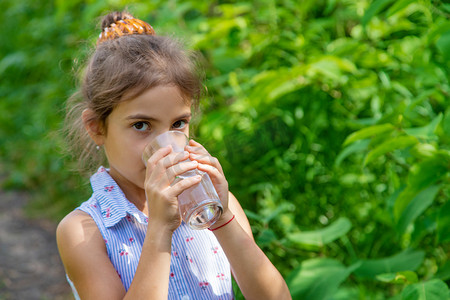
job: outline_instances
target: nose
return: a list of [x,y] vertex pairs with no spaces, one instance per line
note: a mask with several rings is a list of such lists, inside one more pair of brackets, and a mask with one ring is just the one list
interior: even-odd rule
[[158,136],[162,135],[170,131],[173,131],[172,128],[168,128],[168,129],[155,130],[152,135],[151,140],[157,137]]

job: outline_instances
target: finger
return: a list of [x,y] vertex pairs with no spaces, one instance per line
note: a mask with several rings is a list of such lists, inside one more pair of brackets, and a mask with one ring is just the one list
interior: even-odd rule
[[228,185],[227,181],[225,177],[221,171],[214,167],[210,165],[205,164],[201,164],[199,163],[197,167],[198,170],[202,171],[207,173],[211,179],[214,185],[218,184],[219,185]]
[[161,164],[162,167],[167,169],[168,168],[181,162],[188,159],[189,157],[189,152],[185,151],[183,152],[174,152],[162,158],[161,159],[158,163]]
[[193,154],[191,153],[189,157],[192,160],[198,161],[199,163],[207,165],[210,165],[217,169],[222,175],[224,174],[223,171],[222,167],[218,159],[212,156],[208,155],[201,155]]
[[[146,166],[151,165],[149,166],[155,165],[157,161],[158,161],[172,152],[172,148],[169,144],[169,146],[160,148],[149,157],[146,162]],[[149,151],[146,148],[145,152]],[[147,154],[148,157],[148,153],[144,153]]]
[[155,179],[160,177],[167,172],[167,168],[168,168],[179,163],[180,161],[187,160],[189,156],[189,152],[182,152],[180,153],[176,152],[172,152],[171,148],[168,150],[163,150],[159,153],[155,152],[155,153],[148,161],[146,173],[148,179],[151,177]]
[[177,197],[184,191],[194,186],[200,182],[202,177],[200,175],[196,175],[196,176],[184,178],[171,187],[168,191],[172,197]]
[[222,203],[222,204],[226,206],[228,202],[228,183],[225,177],[219,170],[214,167],[210,165],[204,164],[199,164],[197,168],[199,170],[207,173],[209,176],[220,199]]
[[189,146],[186,146],[186,150],[190,152],[190,159],[199,161],[199,162],[212,165],[218,169],[223,175],[223,170],[218,159],[210,155],[208,151],[199,143],[193,140],[189,140]]
[[178,164],[174,165],[167,169],[166,173],[167,177],[169,183],[172,183],[176,178],[178,176],[182,175],[182,174],[192,170],[196,169],[198,165],[198,161],[188,161],[186,162],[182,162]]
[[193,140],[189,140],[189,145],[185,147],[187,148],[185,149],[189,151],[189,152],[201,155],[209,155],[209,154],[205,147],[203,146],[199,143]]

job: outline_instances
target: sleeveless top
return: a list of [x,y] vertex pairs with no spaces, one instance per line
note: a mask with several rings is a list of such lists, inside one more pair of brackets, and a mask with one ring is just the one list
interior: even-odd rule
[[[126,290],[128,290],[137,268],[148,224],[147,216],[126,199],[124,194],[105,168],[101,167],[91,178],[91,185],[93,189],[93,193],[90,199],[77,208],[89,214],[96,223],[104,239],[108,255],[120,278]],[[168,299],[179,299],[183,300],[194,299],[215,299],[219,300],[234,299],[229,263],[219,243],[212,232],[205,230],[193,230],[183,222],[174,232],[172,241]],[[67,276],[75,297],[78,296],[73,284]]]

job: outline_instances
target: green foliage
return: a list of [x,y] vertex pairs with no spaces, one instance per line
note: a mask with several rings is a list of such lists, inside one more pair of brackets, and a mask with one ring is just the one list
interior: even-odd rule
[[312,231],[306,231],[293,233],[288,235],[288,239],[295,243],[302,245],[311,245],[321,247],[332,242],[341,237],[345,235],[350,230],[351,226],[351,222],[346,218],[340,218],[334,222],[334,223],[323,229],[316,230]]
[[355,268],[355,266],[345,267],[343,264],[336,260],[328,258],[314,258],[302,262],[300,267],[295,269],[286,280],[290,289],[293,299],[325,299],[329,298],[335,294],[339,286],[351,273]]
[[446,299],[450,298],[450,292],[446,284],[440,280],[434,279],[436,280],[431,280],[427,282],[416,283],[411,285],[407,286],[402,293],[402,300],[433,300]]
[[360,261],[360,265],[355,271],[355,275],[362,278],[374,278],[379,275],[392,272],[411,271],[415,271],[422,263],[424,259],[424,255],[423,251],[412,251],[408,249],[406,250],[386,258],[368,259]]
[[450,5],[441,0],[315,0],[177,1],[81,1],[29,2],[7,0],[0,3],[4,36],[0,41],[0,157],[8,175],[7,186],[32,190],[38,199],[31,212],[59,218],[86,198],[89,193],[82,180],[69,172],[74,163],[57,151],[62,145],[61,137],[52,133],[61,127],[64,101],[75,88],[72,68],[78,56],[82,62],[98,34],[94,29],[97,17],[112,9],[122,9],[125,5],[139,17],[151,22],[159,32],[185,37],[190,47],[203,53],[209,94],[202,105],[196,137],[221,161],[231,189],[240,201],[250,219],[256,240],[285,277],[295,299],[448,299],[450,238],[450,83]]

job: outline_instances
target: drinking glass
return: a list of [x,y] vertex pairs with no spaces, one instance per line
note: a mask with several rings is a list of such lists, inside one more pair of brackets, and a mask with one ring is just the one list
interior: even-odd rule
[[[178,197],[180,214],[184,222],[194,229],[198,230],[208,228],[214,224],[221,216],[223,209],[221,202],[208,174],[197,169],[194,169],[177,176],[172,185],[186,178],[198,175],[201,175],[202,179],[199,183],[183,191]],[[183,132],[177,131],[167,131],[153,139],[146,147],[143,153],[142,158],[145,164],[152,154],[161,148],[171,145],[174,152],[184,152],[184,148],[188,143],[188,138]]]

